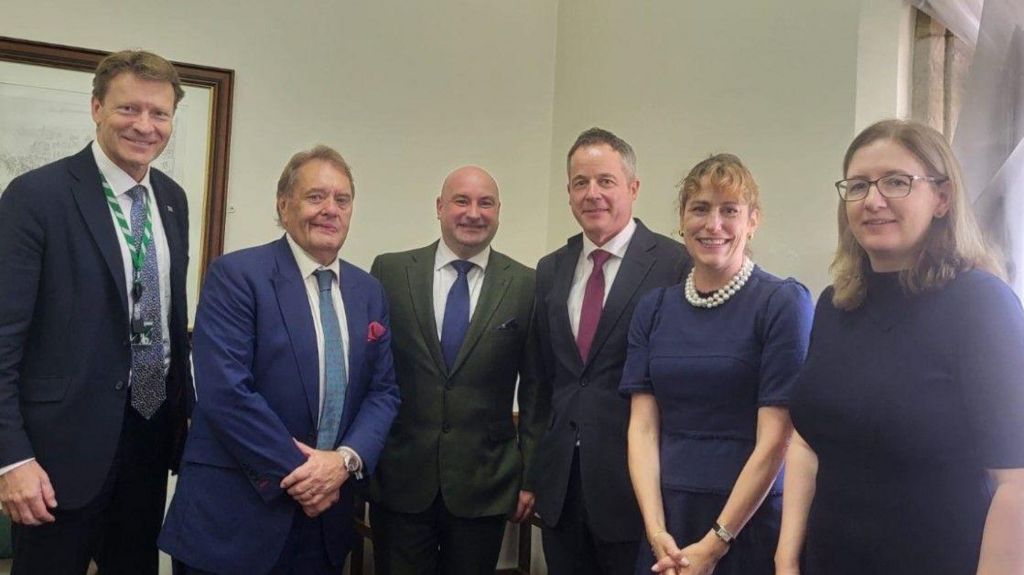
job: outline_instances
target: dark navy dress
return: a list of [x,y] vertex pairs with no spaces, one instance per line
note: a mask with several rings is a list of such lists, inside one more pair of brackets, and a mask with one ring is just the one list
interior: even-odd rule
[[817,488],[808,517],[802,575],[889,574],[972,575],[976,572],[984,524],[993,492],[986,468],[1024,468],[1024,316],[1018,299],[1002,281],[986,272],[965,272],[942,289],[913,296],[904,295],[896,274],[872,274],[868,279],[868,297],[860,307],[847,313],[832,306],[830,287],[818,301],[809,356],[792,394],[791,413],[797,430],[818,456]]
[[[758,409],[763,406],[787,406],[790,387],[804,359],[811,324],[812,304],[807,288],[792,279],[779,279],[756,267],[746,285],[726,303],[713,309],[698,309],[686,302],[681,285],[652,291],[639,302],[632,319],[627,357],[620,389],[623,394],[654,393],[660,412],[660,456],[662,492],[667,529],[681,548],[701,540],[713,526],[755,444]],[[767,498],[715,569],[715,575],[771,575],[780,522],[782,473]],[[655,560],[650,548],[642,544],[635,573],[648,574]]]

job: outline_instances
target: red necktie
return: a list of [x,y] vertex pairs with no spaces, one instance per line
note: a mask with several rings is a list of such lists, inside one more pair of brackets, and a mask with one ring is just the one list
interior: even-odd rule
[[591,252],[590,257],[593,262],[593,268],[586,284],[578,329],[576,342],[582,361],[587,361],[602,311],[605,292],[605,282],[603,266],[612,255],[608,252],[598,249]]

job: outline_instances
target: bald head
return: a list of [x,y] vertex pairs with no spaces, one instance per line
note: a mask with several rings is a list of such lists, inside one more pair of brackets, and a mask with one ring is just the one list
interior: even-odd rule
[[494,178],[486,171],[476,166],[464,166],[453,171],[445,178],[440,195],[436,200],[437,216],[440,222],[442,239],[449,248],[460,258],[467,259],[479,253],[489,245],[498,229],[500,206],[498,186]]

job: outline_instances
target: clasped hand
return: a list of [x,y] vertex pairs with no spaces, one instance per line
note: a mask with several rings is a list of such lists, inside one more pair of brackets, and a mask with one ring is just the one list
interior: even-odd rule
[[720,540],[707,537],[680,550],[671,535],[666,532],[662,532],[652,540],[652,545],[657,561],[652,568],[653,572],[660,573],[664,575],[711,575],[727,548]]
[[339,500],[341,487],[349,477],[342,454],[332,450],[317,450],[297,440],[293,441],[306,458],[306,462],[296,468],[282,480],[280,487],[298,502],[307,516],[312,518],[319,515]]

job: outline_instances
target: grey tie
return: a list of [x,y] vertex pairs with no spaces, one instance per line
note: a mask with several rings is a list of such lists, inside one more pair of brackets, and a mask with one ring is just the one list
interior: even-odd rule
[[127,192],[132,200],[130,223],[136,249],[145,249],[145,256],[141,274],[142,293],[139,301],[134,303],[138,317],[145,321],[152,322],[152,329],[150,333],[151,345],[133,345],[132,350],[131,379],[131,406],[147,420],[154,415],[165,400],[166,392],[163,333],[158,263],[154,239],[145,246],[141,246],[146,218],[148,198],[145,186],[138,185]]
[[324,338],[324,377],[325,381],[323,403],[316,444],[316,448],[322,450],[333,450],[339,427],[344,405],[347,377],[343,346],[339,322],[331,294],[334,272],[330,270],[318,270],[314,272],[318,283],[319,295],[319,309]]

